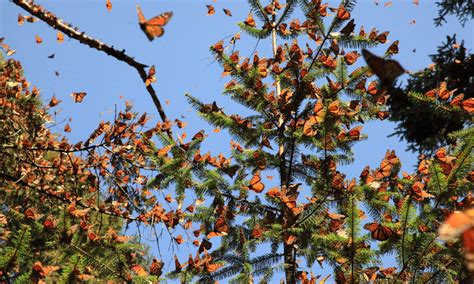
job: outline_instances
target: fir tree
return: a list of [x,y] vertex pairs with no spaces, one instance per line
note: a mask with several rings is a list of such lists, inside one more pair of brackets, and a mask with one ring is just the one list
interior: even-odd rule
[[[349,19],[355,1],[342,1],[338,7],[330,8],[318,1],[288,1],[284,7],[274,0],[266,6],[258,1],[249,1],[253,13],[239,27],[250,35],[261,40],[267,39],[273,50],[268,59],[256,54],[249,58],[241,58],[238,51],[228,54],[223,41],[212,46],[211,50],[232,79],[225,85],[224,94],[253,111],[254,115],[243,117],[238,114],[229,114],[216,103],[206,104],[189,95],[189,101],[202,116],[214,126],[227,130],[237,142],[232,142],[232,160],[237,171],[230,173],[219,164],[213,169],[199,168],[197,176],[202,180],[194,185],[197,191],[212,198],[212,206],[201,207],[193,218],[204,224],[207,238],[221,236],[221,246],[211,253],[215,261],[225,263],[224,267],[201,278],[204,283],[234,276],[233,281],[252,283],[257,276],[265,283],[279,270],[284,270],[286,283],[312,283],[316,279],[297,262],[297,258],[304,257],[310,270],[316,261],[332,266],[337,283],[354,283],[385,278],[393,281],[449,279],[463,279],[467,275],[460,260],[460,248],[446,247],[436,240],[436,223],[442,211],[448,212],[472,202],[465,173],[469,172],[472,147],[462,142],[451,155],[432,161],[423,160],[419,163],[433,166],[413,175],[399,176],[400,162],[393,151],[388,151],[379,168],[363,170],[360,182],[346,180],[337,167],[352,162],[351,146],[364,138],[360,122],[387,117],[385,102],[391,89],[377,87],[377,81],[365,83],[371,72],[364,67],[348,71],[359,56],[355,48],[366,48],[385,42],[389,32],[354,32],[354,22]],[[380,257],[387,254],[394,255],[400,267],[386,268],[378,267]],[[264,174],[277,172],[278,186],[267,189],[263,180]],[[299,3],[306,18],[301,22],[290,18]],[[308,35],[311,40],[303,49],[297,41],[301,35]],[[257,248],[265,244],[271,248],[267,254],[257,255]],[[397,52],[395,43],[388,48],[386,56]],[[379,249],[371,249],[371,239],[380,242]],[[361,218],[371,218],[362,231]],[[326,23],[328,9],[336,14]],[[257,27],[253,14],[263,23]],[[278,46],[278,39],[291,41]],[[307,201],[300,196],[304,191]],[[472,113],[465,109],[458,109],[462,112]]]

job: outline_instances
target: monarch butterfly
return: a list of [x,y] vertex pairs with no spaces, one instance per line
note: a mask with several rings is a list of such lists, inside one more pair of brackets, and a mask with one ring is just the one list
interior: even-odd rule
[[245,25],[252,27],[256,27],[256,24],[251,13],[250,12],[247,18],[244,22]]
[[159,259],[154,258],[151,265],[150,266],[150,274],[152,275],[159,276],[157,277],[161,276],[162,272],[162,271],[164,264],[163,262],[158,260]]
[[204,135],[204,131],[200,131],[198,132],[192,137],[192,141],[199,140],[201,140],[205,138]]
[[366,229],[370,231],[373,239],[381,241],[384,241],[394,236],[395,236],[395,231],[389,228],[377,223],[368,223],[363,227]]
[[465,254],[466,265],[469,271],[474,271],[474,209],[469,209],[462,212],[456,211],[449,216],[446,220],[440,227],[438,231],[439,238],[443,240],[448,242],[452,242],[456,240],[459,235],[462,235],[463,242]]
[[244,187],[245,189],[249,189],[254,191],[258,193],[262,192],[264,190],[265,186],[261,181],[260,172],[257,172],[251,179],[248,187]]
[[346,20],[350,18],[350,13],[346,10],[342,4],[338,7],[337,14],[337,19],[342,20]]
[[224,13],[228,16],[231,17],[232,17],[232,14],[230,10],[225,8],[223,8]]
[[206,5],[207,9],[208,9],[207,16],[209,16],[215,14],[215,8],[211,5]]
[[46,218],[43,222],[43,224],[44,228],[48,229],[52,229],[56,228],[56,226],[58,222],[58,221],[53,218],[55,217],[50,216]]
[[35,40],[37,44],[41,44],[43,42],[42,38],[37,35],[35,35]]
[[391,86],[396,78],[401,75],[406,71],[397,61],[389,59],[385,59],[375,55],[363,48],[362,52],[363,56],[372,72],[380,79],[383,85],[387,86]]
[[186,264],[181,264],[179,261],[178,257],[175,255],[174,254],[175,266],[175,271],[180,272],[182,268],[186,266]]
[[225,216],[220,216],[215,222],[214,226],[214,230],[207,235],[208,240],[209,239],[218,236],[223,236],[227,235],[230,231],[230,228],[226,220]]
[[57,33],[57,41],[58,43],[62,43],[64,40],[64,34],[62,34],[59,30]]
[[88,95],[84,92],[78,92],[76,93],[71,93],[71,97],[72,97],[75,103],[81,103],[86,95]]
[[106,3],[106,7],[109,12],[112,10],[112,4],[110,0],[107,0]]
[[173,15],[173,12],[166,12],[159,15],[148,20],[144,16],[140,8],[137,4],[136,8],[138,16],[139,22],[140,27],[150,41],[153,41],[154,38],[163,36],[164,32],[163,26],[167,24]]
[[210,250],[212,247],[212,243],[205,239],[204,238],[200,245],[198,251],[199,254],[206,250]]
[[387,276],[391,276],[396,272],[396,268],[394,267],[388,267],[390,268],[380,269],[379,272],[380,272],[382,276],[387,277]]
[[347,37],[348,36],[354,31],[355,27],[354,19],[351,19],[340,31],[340,33]]

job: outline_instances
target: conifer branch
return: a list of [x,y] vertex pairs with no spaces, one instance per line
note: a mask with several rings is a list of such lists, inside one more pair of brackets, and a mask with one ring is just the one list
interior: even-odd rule
[[[434,272],[433,273],[429,279],[427,279],[425,283],[429,283],[436,277],[440,274],[442,270],[438,270]],[[452,260],[450,261],[445,265],[444,266],[445,269],[452,265],[452,264],[456,261]],[[414,282],[416,279],[414,274],[413,279]]]
[[92,260],[97,266],[98,269],[104,269],[108,271],[109,273],[114,274],[127,282],[129,282],[121,273],[110,268],[106,265],[102,261],[97,259],[92,255],[73,243],[70,243],[69,246],[75,250],[80,254],[88,259]]
[[351,223],[351,283],[355,283],[354,280],[354,272],[355,252],[355,236],[354,229],[355,231],[354,208],[354,199],[352,195],[351,200],[351,217],[350,215],[351,221],[350,219]]
[[71,153],[80,152],[88,150],[97,148],[101,147],[106,144],[104,143],[99,143],[101,144],[91,145],[76,149],[72,149],[68,150],[59,148],[49,147],[30,147],[26,149],[22,148],[18,145],[11,145],[13,144],[8,145],[8,144],[4,145],[0,145],[0,149],[28,150],[29,151],[51,151],[61,153]]
[[298,0],[287,0],[286,6],[285,9],[282,14],[275,26],[276,27],[278,27],[291,13],[294,9],[294,6],[292,6],[298,2]]
[[[458,157],[458,159],[454,165],[454,167],[447,178],[447,186],[450,184],[452,179],[455,178],[458,172],[465,161],[467,159],[470,157],[471,157],[472,148],[473,148],[472,142],[468,140],[469,145],[468,143],[467,149],[461,152],[460,159]],[[473,138],[469,138],[467,139],[471,139]]]
[[[467,142],[470,144],[467,146],[467,150],[463,151],[460,156],[461,156],[454,165],[454,166],[449,175],[446,179],[446,187],[449,187],[449,183],[450,184],[452,179],[456,177],[457,173],[462,167],[463,163],[471,156],[472,148],[472,143]],[[434,208],[437,209],[440,204],[442,199],[441,197],[446,191],[442,192],[440,192],[440,197],[439,195],[436,204]],[[437,172],[435,169],[435,173],[437,174]]]
[[438,194],[436,202],[434,208],[436,208],[440,205],[439,204],[441,201],[443,193],[440,182],[440,179],[438,175],[438,171],[432,162],[431,165],[433,169],[436,182],[436,184],[438,188],[439,194]]
[[258,11],[257,15],[263,17],[264,21],[268,24],[270,25],[271,24],[270,20],[267,15],[265,10],[263,8],[259,0],[248,0],[249,4],[252,6],[255,11]]
[[[288,183],[285,180],[285,173],[286,159],[284,154],[285,150],[284,145],[285,136],[284,129],[285,120],[284,113],[280,113],[278,120],[278,130],[279,134],[278,149],[279,164],[280,180],[280,186],[282,187]],[[295,282],[296,274],[295,260],[294,258],[293,247],[284,243],[283,246],[283,250],[285,269],[285,275],[287,283],[291,283]],[[273,56],[276,57],[277,53],[277,35],[275,19],[275,14],[272,17],[272,46]],[[281,94],[281,87],[279,78],[277,77],[275,81],[276,95],[277,98],[280,98]],[[284,213],[282,217],[285,215],[288,213]]]
[[[66,198],[47,191],[43,189],[34,187],[27,183],[21,180],[21,178],[16,178],[4,173],[0,173],[0,177],[4,178],[15,183],[21,184],[21,185],[32,189],[51,198],[58,200],[66,204],[70,204],[73,200],[70,200]],[[88,206],[77,200],[76,201],[76,205],[82,208],[86,209],[90,209],[99,213],[102,213],[111,216],[120,218],[131,221],[136,221],[139,219],[131,217],[119,215],[96,207]]]
[[309,66],[308,70],[311,70],[317,59],[326,41],[329,37],[330,34],[334,28],[335,27],[336,19],[334,19],[331,24],[326,34],[323,38],[323,40],[319,46],[318,49],[314,55],[314,56]]
[[[330,26],[319,47],[312,60],[308,69],[309,70],[311,70],[312,67],[315,63],[327,39],[329,38],[330,34],[340,21],[337,17],[334,17],[333,21],[332,21]],[[343,6],[346,7],[349,3],[347,2],[345,2]]]
[[10,267],[13,263],[14,262],[16,257],[18,253],[18,251],[23,241],[23,239],[27,230],[25,229],[27,228],[23,228],[20,238],[17,245],[16,246],[14,252],[10,258],[5,268],[5,269],[4,273],[7,274]]
[[280,209],[277,208],[272,206],[259,203],[250,201],[245,199],[238,198],[230,194],[227,194],[219,191],[219,193],[220,195],[237,202],[242,202],[255,207],[258,207],[266,211],[271,211],[275,213],[280,213]]
[[407,268],[407,264],[405,261],[405,239],[407,226],[408,222],[411,200],[410,196],[409,195],[406,202],[409,203],[406,205],[407,207],[405,215],[405,219],[403,225],[402,237],[401,244],[401,252],[402,268],[399,274],[399,275]]
[[[89,36],[84,32],[79,31],[79,29],[65,22],[51,12],[48,11],[41,6],[25,0],[13,0],[13,3],[20,7],[32,15],[38,18],[54,29],[62,32],[68,36],[91,48],[101,51],[114,58],[127,64],[135,69],[144,83],[147,79],[148,75],[145,69],[148,66],[137,61],[125,53],[125,50],[120,51],[100,41]],[[153,87],[149,84],[146,89],[150,95],[163,122],[168,120],[167,116],[159,99]],[[172,137],[171,130],[168,133]]]
[[[431,246],[431,245],[438,237],[436,234],[435,235],[425,247],[420,256],[424,256],[427,251]],[[415,280],[418,269],[420,267],[419,263],[420,265],[421,260],[418,260],[413,271],[413,280]],[[410,262],[410,260],[409,259],[407,263],[404,268],[403,266],[401,270],[395,279],[396,281],[401,275],[401,274],[406,268]],[[415,258],[414,258],[412,259],[417,259]]]
[[[307,219],[311,218],[313,215],[317,213],[319,209],[325,202],[329,197],[331,195],[331,191],[328,191],[328,192],[315,208],[308,214],[302,219],[295,223],[295,226],[297,226],[304,223]],[[328,187],[328,184],[327,185]]]

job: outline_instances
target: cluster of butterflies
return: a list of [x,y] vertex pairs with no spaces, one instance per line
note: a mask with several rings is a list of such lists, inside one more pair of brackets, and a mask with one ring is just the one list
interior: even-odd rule
[[[369,67],[380,79],[383,85],[390,86],[397,77],[405,73],[405,69],[395,60],[385,59],[377,56],[364,49],[362,51],[364,57]],[[153,41],[155,37],[160,37],[164,35],[164,27],[174,15],[171,11],[163,13],[159,15],[147,20],[144,16],[140,7],[137,4],[136,8],[140,27],[150,41]],[[212,5],[208,5],[208,15],[214,14]],[[224,8],[224,12],[229,16],[231,16],[230,11]]]

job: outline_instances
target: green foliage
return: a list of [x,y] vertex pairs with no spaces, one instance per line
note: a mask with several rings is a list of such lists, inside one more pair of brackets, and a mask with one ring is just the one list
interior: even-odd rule
[[[460,130],[467,124],[471,124],[471,115],[464,112],[461,107],[450,105],[454,97],[463,94],[464,100],[474,97],[474,83],[471,77],[474,71],[474,56],[467,51],[462,41],[457,47],[456,36],[451,37],[447,36],[447,41],[438,47],[438,53],[431,56],[434,67],[425,69],[412,75],[403,91],[394,88],[389,103],[392,115],[390,119],[399,123],[398,124],[395,134],[406,140],[409,144],[410,150],[428,153],[434,151],[437,147],[454,141],[449,138],[450,133]],[[446,89],[453,92],[450,100],[428,97],[426,93],[431,90],[441,88],[440,83],[446,81]]]
[[244,31],[248,34],[256,38],[261,39],[267,38],[271,34],[271,30],[267,29],[261,29],[254,27],[249,26],[243,23],[239,23],[238,26]]
[[472,1],[456,0],[440,0],[436,2],[438,9],[438,16],[434,20],[436,26],[439,26],[446,22],[447,22],[446,17],[450,15],[455,15],[458,19],[460,23],[464,26],[469,20],[474,18],[474,4]]
[[[447,78],[447,90],[455,88],[469,98],[471,89],[464,73],[473,64],[462,45],[451,50],[453,40],[448,37],[448,42],[433,59],[438,65],[451,64],[454,70],[428,69],[409,83],[406,97],[397,96],[400,89],[379,87],[375,92],[366,90],[366,81],[371,75],[367,67],[352,67],[358,56],[356,50],[384,43],[376,34],[365,35],[343,30],[357,1],[342,0],[336,7],[328,7],[319,1],[289,0],[283,8],[272,1],[264,8],[259,0],[249,0],[250,9],[263,23],[262,29],[240,22],[239,27],[257,40],[267,39],[272,52],[266,56],[240,57],[238,52],[227,53],[223,41],[212,46],[211,51],[231,79],[222,92],[253,112],[249,117],[228,113],[215,102],[205,103],[188,94],[187,100],[205,121],[228,132],[232,136],[230,156],[201,153],[201,145],[206,136],[202,130],[187,141],[184,134],[175,139],[172,133],[173,122],[165,121],[146,131],[135,131],[145,125],[146,115],[138,118],[129,104],[110,122],[102,122],[85,142],[72,145],[52,134],[45,126],[48,116],[35,91],[28,91],[18,63],[2,61],[1,117],[10,120],[0,128],[2,163],[0,167],[0,280],[23,282],[43,280],[54,282],[104,281],[144,283],[160,281],[163,264],[155,258],[148,269],[148,251],[137,239],[118,235],[132,222],[152,226],[163,223],[175,245],[183,242],[178,230],[192,230],[197,251],[185,261],[175,254],[175,270],[166,272],[166,277],[188,283],[195,280],[203,284],[225,279],[230,283],[271,283],[275,274],[283,272],[287,283],[314,283],[313,267],[316,263],[333,269],[333,277],[337,283],[368,283],[428,282],[443,279],[454,281],[467,279],[469,275],[463,264],[461,243],[446,245],[437,239],[438,226],[448,213],[472,207],[473,130],[469,108],[451,98],[443,102],[427,94],[441,76],[458,73],[460,80]],[[456,127],[430,136],[429,148],[447,138],[454,143],[431,156],[421,156],[417,170],[413,174],[400,173],[401,163],[394,151],[388,151],[377,169],[365,168],[358,179],[348,180],[340,168],[353,162],[352,146],[367,137],[363,133],[363,122],[386,118],[388,109],[385,100],[386,90],[391,94],[390,106],[395,120],[403,120],[405,112],[421,107],[428,113],[454,123]],[[397,260],[397,267],[381,269],[382,260],[388,254]],[[305,16],[303,24],[293,20],[287,23],[299,6]],[[298,36],[310,37],[305,48],[298,44]],[[178,207],[165,211],[163,198],[169,205],[176,202]],[[183,205],[191,198],[195,200],[184,210]],[[175,120],[178,129],[183,127],[183,121]]]
[[[1,60],[0,76],[2,84],[0,114],[2,120],[9,121],[0,127],[1,138],[0,151],[2,158],[0,165],[0,218],[1,222],[0,239],[0,281],[24,283],[44,279],[48,281],[64,281],[73,282],[86,279],[126,281],[130,277],[130,254],[135,253],[139,255],[133,262],[142,264],[146,262],[144,247],[135,243],[128,243],[125,237],[117,235],[125,225],[121,218],[108,212],[103,212],[98,209],[92,210],[82,203],[80,199],[102,202],[106,199],[97,188],[96,177],[89,175],[93,167],[86,169],[80,157],[67,151],[67,141],[52,134],[46,126],[49,117],[35,88],[30,91],[27,87],[29,83],[22,77],[23,72],[20,64],[13,60]],[[72,167],[68,167],[65,160],[73,163]],[[62,148],[56,147],[60,142],[64,143]],[[90,236],[101,236],[95,240]],[[68,200],[72,195],[76,200]]]

